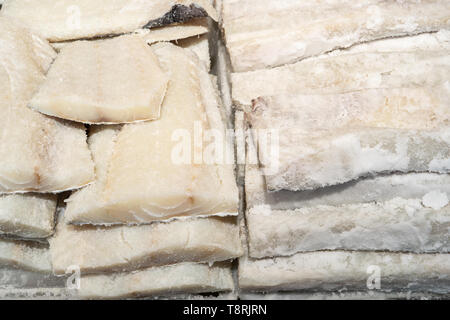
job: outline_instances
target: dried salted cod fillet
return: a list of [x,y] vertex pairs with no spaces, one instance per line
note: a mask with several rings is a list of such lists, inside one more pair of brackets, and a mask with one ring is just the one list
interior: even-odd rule
[[47,117],[29,109],[26,105],[42,81],[55,53],[47,43],[31,34],[11,20],[1,17],[0,22],[0,109],[2,113],[0,124],[0,193],[33,191],[40,192],[55,192],[77,188],[91,182],[94,177],[93,166],[90,153],[87,147],[85,130],[83,126],[60,121]]
[[162,295],[166,296],[182,293],[187,294],[221,292],[233,290],[234,286],[230,265],[216,265],[209,266],[204,264],[190,263],[183,263],[174,265],[149,268],[130,273],[121,273],[106,275],[89,275],[81,277],[80,288],[77,295],[82,298],[94,299],[96,298],[107,299],[126,298],[143,296],[148,297]]
[[363,178],[343,184],[314,190],[298,191],[283,190],[276,192],[268,192],[266,186],[265,178],[258,165],[250,164],[245,165],[245,192],[247,207],[250,208],[261,205],[269,205],[272,210],[291,210],[299,208],[306,208],[318,206],[334,206],[381,201],[387,201],[397,197],[405,199],[421,199],[430,192],[437,192],[446,194],[450,198],[450,174],[418,173],[379,175],[374,177]]
[[291,255],[299,252],[342,249],[347,250],[409,252],[421,253],[432,252],[450,252],[450,236],[448,232],[450,225],[450,208],[447,195],[442,194],[447,205],[436,210],[427,207],[423,204],[421,199],[407,199],[396,198],[387,202],[343,205],[339,206],[318,206],[293,210],[271,210],[269,206],[258,206],[251,208],[247,214],[250,256],[256,258]]
[[[446,84],[441,86],[421,88],[378,89],[364,90],[341,94],[317,95],[284,95],[272,97],[262,97],[254,101],[253,111],[249,115],[249,120],[255,132],[255,140],[258,146],[260,162],[272,171],[266,176],[268,190],[308,190],[347,182],[362,177],[381,173],[398,172],[423,172],[448,173],[450,169],[450,128],[449,124],[450,86]],[[268,128],[278,135],[277,154],[270,154],[265,132]]]
[[57,199],[56,195],[38,194],[26,194],[22,195],[14,194],[12,195],[4,195],[0,196],[0,234],[6,234],[24,238],[45,238],[53,234]]
[[98,124],[103,123],[125,123],[158,119],[160,115],[160,108],[166,92],[168,83],[168,76],[162,71],[157,57],[139,35],[128,35],[111,39],[94,41],[77,41],[63,47],[48,73],[45,81],[29,103],[31,108],[48,115],[79,122]]
[[38,2],[31,0],[7,0],[3,5],[1,15],[12,17],[50,41],[61,41],[113,35],[132,32],[145,26],[148,28],[157,27],[179,22],[184,22],[194,18],[209,16],[217,21],[217,13],[208,0],[150,0],[119,0],[102,2],[89,0],[61,0],[56,3],[52,0],[43,0]]
[[[102,171],[106,176],[96,181],[95,195],[88,196],[96,201],[85,202],[84,190],[68,199],[67,218],[70,223],[83,224],[140,224],[180,217],[195,216],[220,216],[237,215],[238,195],[232,164],[224,163],[224,157],[215,162],[214,157],[194,158],[190,150],[198,151],[198,141],[192,149],[192,142],[196,137],[195,129],[201,128],[205,133],[209,130],[218,137],[217,150],[228,148],[227,141],[219,140],[226,134],[219,110],[219,99],[209,75],[196,56],[191,52],[168,43],[154,45],[155,52],[160,58],[163,68],[171,74],[171,82],[163,104],[161,118],[157,121],[124,126],[116,136],[113,145],[105,143],[103,147],[108,148],[109,155],[96,157],[97,165],[108,169]],[[209,143],[204,150],[200,148],[200,156],[206,154]]]
[[368,252],[323,251],[321,252],[301,253],[290,257],[256,260],[245,258],[240,259],[239,266],[239,285],[242,290],[249,291],[262,291],[267,292],[305,290],[309,289],[331,291],[342,289],[367,289],[368,278],[372,275],[376,276],[379,270],[381,278],[381,290],[385,291],[396,290],[443,292],[450,290],[450,254],[419,254]]
[[48,273],[50,273],[52,269],[48,247],[40,244],[28,242],[14,241],[0,239],[0,265],[5,266],[11,266],[33,271]]
[[303,1],[281,0],[232,0],[223,2],[222,11],[222,24],[234,71],[238,72],[275,67],[285,64],[293,63],[304,58],[321,54],[337,48],[345,48],[358,43],[380,39],[436,31],[443,29],[450,29],[450,16],[447,0],[428,0],[419,2],[414,0],[398,1],[389,1],[369,0],[362,3],[349,0],[319,1],[309,0]]
[[398,174],[368,178],[345,184],[311,191],[295,192],[288,191],[266,192],[265,179],[257,164],[251,164],[250,160],[256,158],[256,151],[249,138],[247,150],[247,162],[245,175],[246,217],[248,232],[249,256],[256,258],[291,255],[299,252],[332,249],[359,250],[383,250],[408,252],[448,252],[450,247],[450,236],[447,229],[450,225],[450,175],[425,173]]
[[200,218],[183,221],[174,221],[167,223],[154,223],[150,225],[138,226],[95,227],[91,226],[78,226],[68,225],[63,221],[57,225],[56,234],[49,240],[53,269],[56,274],[63,274],[70,265],[78,265],[83,273],[124,272],[154,266],[158,266],[183,262],[207,262],[224,261],[241,256],[242,250],[239,238],[239,231],[234,218]]
[[291,94],[322,94],[339,93],[366,89],[416,87],[439,85],[449,81],[450,67],[449,50],[418,50],[406,52],[364,52],[352,54],[345,54],[305,60],[294,64],[272,69],[241,73],[235,73],[231,74],[233,100],[237,105],[244,106],[251,105],[251,100],[263,96]]

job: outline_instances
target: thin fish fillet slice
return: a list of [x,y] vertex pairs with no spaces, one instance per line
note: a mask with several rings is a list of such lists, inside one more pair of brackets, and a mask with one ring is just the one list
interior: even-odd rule
[[44,82],[29,103],[31,108],[42,113],[64,119],[93,124],[108,123],[127,123],[148,120],[154,120],[159,118],[161,105],[168,87],[168,77],[161,69],[158,59],[140,35],[128,35],[106,40],[90,41],[77,41],[63,47],[49,71]]
[[157,28],[139,30],[138,33],[143,36],[145,40],[148,44],[152,44],[157,42],[168,41],[173,41],[180,40],[196,36],[200,36],[204,34],[208,33],[208,24],[206,19],[197,19],[197,20],[185,23],[179,24],[175,24]]

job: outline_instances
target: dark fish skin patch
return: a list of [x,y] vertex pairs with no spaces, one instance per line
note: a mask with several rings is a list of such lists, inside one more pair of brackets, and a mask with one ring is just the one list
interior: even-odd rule
[[146,24],[143,28],[151,28],[160,27],[168,25],[175,23],[181,23],[189,21],[196,18],[207,17],[208,13],[202,8],[197,5],[193,4],[188,6],[178,4],[173,6],[169,12],[165,14],[160,18],[151,21]]

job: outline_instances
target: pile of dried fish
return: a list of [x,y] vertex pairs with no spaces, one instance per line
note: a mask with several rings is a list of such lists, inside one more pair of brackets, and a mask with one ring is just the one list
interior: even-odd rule
[[408,297],[448,297],[450,290],[450,19],[447,0],[360,1],[340,0],[117,0],[113,1],[69,0],[0,0],[0,173],[0,298],[106,299],[123,298],[190,298],[195,297],[291,299],[396,299]]
[[[47,275],[29,295],[59,290],[56,297],[85,298],[112,298],[164,296],[235,291],[230,261],[243,253],[236,219],[239,202],[233,163],[196,161],[194,154],[183,154],[185,150],[199,151],[194,138],[198,127],[206,132],[213,131],[225,136],[225,126],[215,77],[210,74],[210,57],[207,33],[210,19],[217,20],[216,12],[209,1],[114,1],[105,5],[90,1],[47,1],[5,0],[0,16],[1,94],[0,104],[6,116],[2,117],[0,231],[7,236],[0,243],[0,263],[5,269],[1,275],[12,275],[0,284],[4,298],[26,289],[13,282],[14,275],[29,270]],[[75,287],[62,288],[60,280],[56,287],[44,288],[57,276],[79,277],[66,283]],[[223,141],[223,149],[232,150],[228,141]],[[74,190],[70,195],[60,192]],[[54,19],[45,19],[51,13]]]
[[228,103],[237,109],[235,116],[238,154],[247,154],[238,158],[245,204],[241,225],[246,256],[239,260],[239,286],[243,294],[269,292],[287,295],[309,292],[355,292],[373,290],[380,292],[411,292],[444,295],[450,293],[450,117],[450,13],[446,1],[435,0],[423,1],[289,1],[223,0],[221,4],[221,23],[230,61],[222,65],[222,73],[229,73]]

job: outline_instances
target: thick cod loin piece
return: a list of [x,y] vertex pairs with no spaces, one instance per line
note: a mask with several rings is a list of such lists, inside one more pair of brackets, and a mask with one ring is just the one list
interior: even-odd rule
[[[110,138],[103,136],[102,140],[114,139],[109,142],[99,142],[99,148],[91,146],[97,166],[98,175],[96,187],[80,191],[68,199],[67,222],[79,224],[143,224],[158,220],[166,220],[178,217],[197,216],[222,216],[237,215],[238,207],[238,193],[232,165],[214,157],[194,158],[199,147],[195,142],[195,130],[214,131],[219,137],[217,150],[228,148],[227,141],[220,143],[220,137],[226,134],[218,107],[219,100],[211,79],[204,66],[191,51],[167,43],[153,45],[163,67],[170,73],[170,84],[162,108],[162,114],[159,120],[150,122],[125,125],[117,134],[110,132]],[[197,153],[201,157],[211,145],[206,142],[204,152]],[[103,155],[97,156],[96,151]],[[91,191],[95,194],[87,195]],[[94,138],[90,142],[95,143]]]
[[255,260],[246,258],[240,259],[239,266],[239,287],[245,291],[290,291],[312,289],[316,290],[367,289],[368,280],[371,275],[375,277],[379,274],[381,278],[381,290],[406,290],[410,291],[418,290],[447,293],[450,288],[450,254],[416,254],[372,252],[351,252],[339,251],[331,252],[323,251],[321,252],[302,253],[289,257],[282,257],[270,259]]
[[87,146],[85,129],[81,125],[63,122],[45,116],[26,107],[28,102],[44,79],[44,74],[52,61],[55,53],[48,43],[31,34],[26,30],[18,26],[12,21],[2,17],[0,21],[0,58],[2,62],[0,66],[0,108],[2,115],[0,122],[0,193],[33,191],[40,192],[54,192],[81,187],[91,182],[94,177],[93,162]]
[[152,0],[148,1],[134,0],[97,1],[85,0],[60,0],[56,2],[52,0],[45,0],[37,2],[32,0],[5,0],[1,15],[12,17],[42,36],[52,42],[114,35],[132,32],[143,27],[152,28],[190,20],[194,18],[209,16],[217,21],[217,14],[209,0]]
[[161,70],[158,59],[151,49],[139,35],[127,35],[111,39],[95,41],[77,41],[63,47],[48,73],[45,81],[29,104],[31,108],[48,115],[79,122],[96,124],[103,123],[127,123],[146,120],[154,120],[159,118],[161,105],[167,89],[168,81],[167,75]]
[[[450,90],[448,84],[433,87],[363,90],[340,94],[316,95],[285,95],[273,97],[262,97],[254,101],[253,111],[248,116],[255,134],[259,152],[259,159],[265,168],[271,171],[265,176],[268,190],[309,190],[344,183],[361,177],[392,172],[425,172],[448,173],[450,169],[450,128],[449,124]],[[278,153],[272,152],[270,155],[265,130],[274,129],[278,135]]]
[[130,271],[142,268],[187,262],[208,262],[223,261],[242,256],[242,251],[237,224],[233,218],[200,218],[183,221],[174,221],[167,223],[154,223],[150,225],[138,226],[122,226],[108,227],[78,226],[68,225],[63,221],[57,225],[55,236],[49,239],[53,269],[56,274],[64,274],[69,266],[77,265],[83,273],[119,272]]
[[53,234],[57,199],[56,195],[38,194],[26,194],[22,195],[16,194],[4,195],[0,196],[0,234],[4,234],[11,235],[22,238],[46,238]]
[[35,243],[27,242],[4,240],[0,239],[0,266],[5,266],[19,268],[27,270],[45,273],[50,273],[52,269],[49,250],[45,245]]
[[130,273],[121,273],[105,275],[87,275],[81,277],[80,288],[78,292],[79,297],[89,299],[106,299],[129,298],[143,296],[147,297],[156,296],[171,296],[182,293],[187,294],[223,292],[228,292],[234,290],[234,284],[230,266],[226,264],[216,264],[209,266],[204,264],[190,263],[182,263],[174,265],[149,268]]
[[295,1],[289,0],[232,0],[223,2],[222,11],[222,24],[234,71],[239,72],[268,68],[293,63],[304,58],[318,55],[339,48],[345,48],[358,43],[372,41],[378,39],[410,35],[450,28],[450,14],[447,0],[435,0],[417,1],[413,0],[395,1],[366,0],[362,3],[349,0],[318,1],[312,0]]

